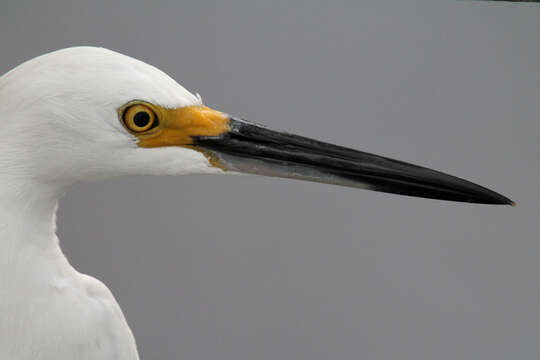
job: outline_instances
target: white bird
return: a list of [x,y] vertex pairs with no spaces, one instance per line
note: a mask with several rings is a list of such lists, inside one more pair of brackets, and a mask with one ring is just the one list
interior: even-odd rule
[[135,341],[120,308],[111,293],[103,283],[74,269],[61,251],[55,231],[55,219],[59,198],[74,183],[134,174],[177,175],[190,173],[209,174],[242,172],[315,181],[409,195],[457,201],[498,204],[513,204],[509,199],[490,190],[446,174],[382,157],[290,134],[271,130],[206,107],[199,96],[191,93],[158,69],[142,62],[103,48],[79,47],[52,52],[24,63],[0,77],[0,360],[99,360],[107,359],[130,360],[138,359]]

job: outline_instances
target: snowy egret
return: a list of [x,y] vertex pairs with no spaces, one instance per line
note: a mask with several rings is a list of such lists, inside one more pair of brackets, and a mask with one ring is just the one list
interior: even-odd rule
[[55,231],[55,217],[59,198],[73,183],[134,174],[173,175],[192,173],[248,173],[313,181],[421,197],[486,204],[514,204],[508,198],[470,182],[429,169],[267,128],[220,112],[203,105],[201,98],[191,93],[158,69],[140,61],[103,48],[78,47],[61,50],[35,58],[15,68],[0,78],[0,244],[0,359],[27,360],[86,360],[109,359],[128,360],[139,359],[134,338],[114,297],[103,283],[74,269],[62,253]]

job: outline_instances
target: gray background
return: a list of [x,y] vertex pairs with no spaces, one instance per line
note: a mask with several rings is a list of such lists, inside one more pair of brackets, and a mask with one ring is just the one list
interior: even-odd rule
[[200,92],[208,105],[268,125],[440,169],[491,187],[517,201],[518,207],[477,206],[416,199],[318,184],[253,177],[188,176],[177,178],[138,177],[77,186],[60,201],[59,234],[65,251],[76,268],[104,280],[115,293],[136,336],[143,359],[513,359],[540,358],[540,190],[540,6],[533,4],[399,1],[364,4],[318,1],[88,1],[81,5],[71,1],[3,1],[0,16],[0,73],[35,55],[71,45],[101,45],[141,59],[162,68],[190,90]]

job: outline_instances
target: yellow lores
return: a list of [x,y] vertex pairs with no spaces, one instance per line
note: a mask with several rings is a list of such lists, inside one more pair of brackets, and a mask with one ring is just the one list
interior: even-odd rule
[[120,108],[119,113],[122,123],[127,130],[138,138],[140,147],[149,148],[168,146],[184,146],[193,144],[193,137],[208,136],[219,136],[229,131],[229,116],[221,112],[202,105],[190,106],[174,109],[168,109],[141,101],[132,101]]
[[230,130],[230,119],[228,115],[203,105],[197,105],[171,109],[164,108],[144,101],[132,101],[119,108],[119,115],[122,123],[127,130],[139,139],[139,146],[145,148],[154,148],[168,146],[184,146],[201,152],[208,160],[212,166],[226,170],[213,153],[193,145],[193,137],[216,136],[224,134]]

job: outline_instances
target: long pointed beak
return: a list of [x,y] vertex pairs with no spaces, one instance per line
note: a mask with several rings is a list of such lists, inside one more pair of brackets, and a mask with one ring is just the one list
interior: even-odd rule
[[376,191],[428,198],[471,203],[515,205],[513,201],[498,193],[465,180],[433,170],[380,156],[351,149],[292,134],[276,131],[236,118],[229,118],[229,131],[217,136],[194,136],[192,146],[210,153],[212,158],[225,170],[276,177],[298,179],[367,189]]

